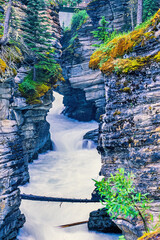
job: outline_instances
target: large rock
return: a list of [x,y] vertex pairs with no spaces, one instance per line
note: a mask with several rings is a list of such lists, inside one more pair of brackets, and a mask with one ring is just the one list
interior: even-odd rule
[[116,0],[91,0],[87,7],[87,11],[93,22],[95,28],[98,27],[99,23],[103,15],[108,23],[108,28],[109,32],[111,30],[123,31],[127,31],[131,26],[130,21],[131,23],[130,17],[129,4],[129,0],[120,0],[122,1]]
[[106,233],[121,233],[121,231],[117,226],[111,219],[107,213],[105,208],[95,211],[91,212],[89,217],[88,228],[90,230],[98,231]]

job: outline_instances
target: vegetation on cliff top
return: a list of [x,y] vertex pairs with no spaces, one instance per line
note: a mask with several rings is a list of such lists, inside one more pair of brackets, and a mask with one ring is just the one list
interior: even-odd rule
[[123,58],[124,55],[127,54],[132,51],[135,46],[139,45],[144,46],[145,42],[153,38],[156,38],[154,34],[156,29],[156,26],[159,24],[160,20],[160,10],[159,10],[152,19],[144,23],[135,30],[129,33],[125,33],[119,34],[115,38],[110,41],[103,44],[93,53],[90,59],[89,67],[93,69],[97,69],[99,68],[102,72],[106,74],[110,74],[113,72],[126,73],[140,69],[143,66],[147,64],[151,61],[159,61],[159,53],[155,54],[155,56],[147,56],[146,58],[142,57],[132,58]]
[[[11,24],[9,25],[9,29],[10,34],[7,33],[7,37],[5,39],[5,44],[2,40],[0,43],[0,75],[8,73],[12,75],[17,75],[17,69],[24,63],[31,69],[30,73],[26,76],[24,80],[19,86],[19,91],[21,92],[22,96],[26,98],[27,102],[31,104],[41,103],[40,97],[44,95],[51,88],[56,86],[57,81],[64,81],[64,80],[60,66],[55,59],[54,49],[52,45],[54,40],[52,36],[48,27],[48,23],[47,8],[48,1],[42,0],[32,0],[28,1],[25,1],[26,6],[24,12],[23,20],[20,16],[16,16],[16,11],[13,17],[10,13],[8,21],[11,20]],[[0,14],[0,21],[4,21],[6,13]],[[19,22],[18,26],[13,24],[13,20]],[[1,37],[3,40],[3,28],[1,28],[2,35]],[[15,37],[15,32],[18,32],[18,37],[19,38]],[[8,3],[8,7],[6,12],[10,10]],[[12,4],[12,0],[8,2]],[[0,0],[0,3],[4,1]]]

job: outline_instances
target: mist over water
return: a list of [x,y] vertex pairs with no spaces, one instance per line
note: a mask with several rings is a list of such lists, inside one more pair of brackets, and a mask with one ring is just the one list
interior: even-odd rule
[[[93,121],[88,123],[80,122],[68,118],[60,114],[64,108],[62,103],[63,97],[57,93],[54,93],[55,99],[53,106],[48,115],[47,120],[50,124],[51,137],[56,147],[56,151],[48,151],[47,153],[39,155],[39,158],[29,165],[30,177],[30,183],[20,188],[22,193],[54,197],[83,198],[91,198],[91,194],[94,188],[94,184],[92,178],[97,180],[101,164],[100,156],[95,148],[93,148],[93,144],[89,141],[87,149],[83,149],[83,135],[90,130],[97,128],[97,123]],[[86,224],[68,228],[59,228],[60,225],[68,224],[81,221],[87,221],[90,212],[101,207],[101,204],[97,203],[70,203],[38,202],[22,200],[21,211],[26,215],[26,222],[24,226],[20,231],[18,238],[20,240],[101,240],[114,240],[118,239],[118,235],[112,234],[105,234],[93,232],[89,232]]]

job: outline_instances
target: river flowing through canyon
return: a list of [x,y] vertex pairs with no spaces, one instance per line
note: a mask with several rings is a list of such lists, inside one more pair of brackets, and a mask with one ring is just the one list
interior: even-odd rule
[[[44,196],[76,198],[86,198],[90,199],[94,186],[92,179],[97,179],[101,163],[100,156],[97,151],[92,142],[87,143],[83,141],[83,135],[90,130],[97,128],[97,123],[93,121],[91,122],[81,122],[68,118],[60,113],[63,111],[63,96],[57,93],[54,93],[55,101],[53,102],[53,106],[48,115],[47,120],[50,124],[50,129],[51,137],[55,145],[55,150],[44,154],[40,154],[38,160],[36,160],[29,166],[30,178],[30,182],[21,188],[21,193],[39,195]],[[89,232],[87,228],[87,224],[66,228],[60,228],[59,225],[68,224],[81,221],[87,221],[89,216],[89,212],[96,210],[102,206],[98,203],[62,203],[30,201],[23,200],[21,206],[21,211],[26,215],[26,222],[24,226],[20,231],[18,238],[20,240],[83,240],[114,240],[118,239],[118,235],[114,234],[106,234],[93,232]]]

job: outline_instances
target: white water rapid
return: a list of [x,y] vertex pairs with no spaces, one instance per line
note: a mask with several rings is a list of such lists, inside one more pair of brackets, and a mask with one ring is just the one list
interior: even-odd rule
[[[57,93],[54,93],[55,99],[53,106],[48,115],[47,119],[50,124],[50,130],[52,139],[56,146],[56,151],[49,151],[44,154],[40,154],[38,159],[29,165],[30,177],[30,183],[20,188],[22,193],[56,197],[81,198],[91,198],[91,194],[94,188],[94,184],[92,178],[97,179],[97,176],[100,169],[101,161],[96,149],[91,148],[91,143],[89,149],[82,149],[83,142],[82,137],[88,131],[97,128],[97,123],[92,121],[88,123],[80,122],[70,119],[60,114],[63,107],[62,101],[63,97]],[[24,226],[20,231],[18,238],[20,240],[114,240],[118,239],[118,235],[112,234],[105,234],[93,232],[89,232],[86,224],[67,228],[61,228],[57,226],[88,220],[89,212],[96,210],[102,206],[98,203],[65,203],[43,202],[22,200],[21,211],[26,215],[26,222]]]

